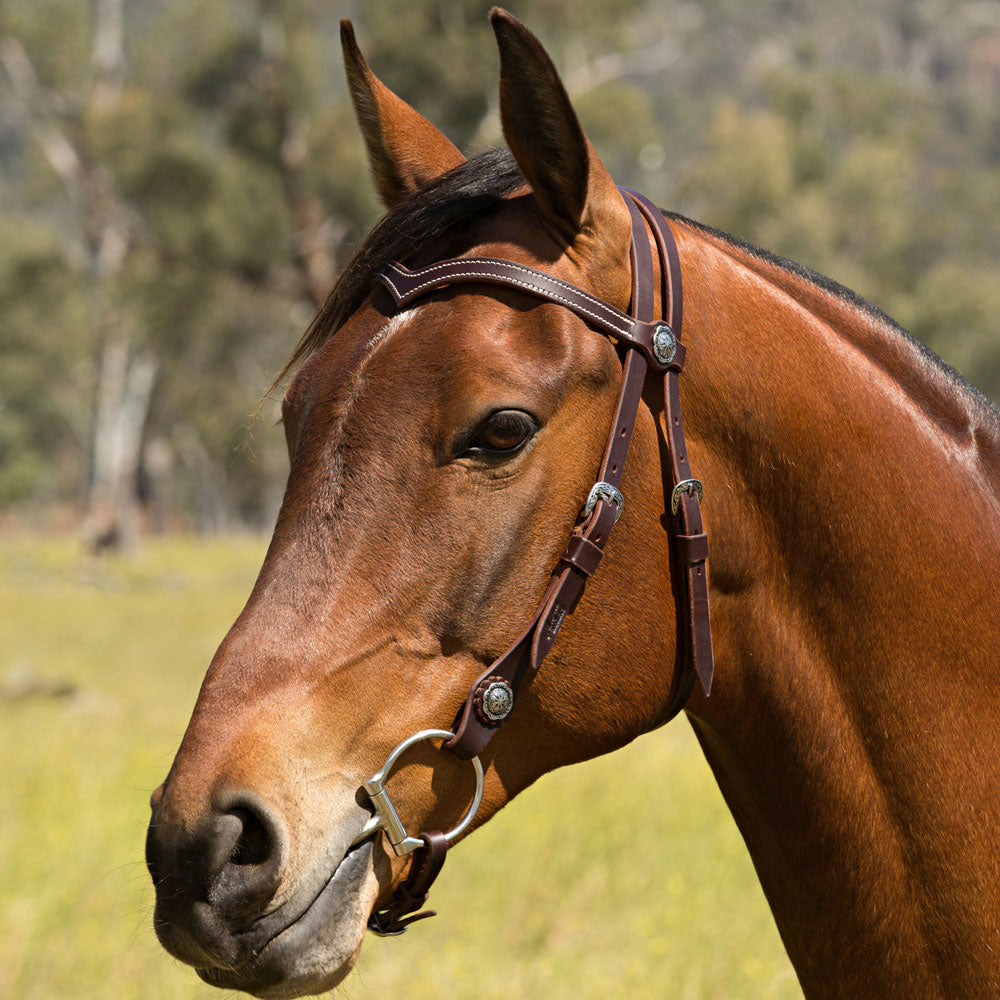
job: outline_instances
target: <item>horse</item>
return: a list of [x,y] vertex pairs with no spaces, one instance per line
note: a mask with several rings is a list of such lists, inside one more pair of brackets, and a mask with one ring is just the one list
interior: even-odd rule
[[[419,905],[445,842],[473,830],[544,773],[621,747],[683,707],[747,846],[786,949],[807,998],[978,997],[1000,994],[1000,682],[999,412],[949,367],[861,297],[801,267],[676,214],[638,215],[591,147],[547,52],[522,23],[498,8],[489,15],[500,52],[500,113],[508,149],[467,160],[440,131],[376,79],[343,23],[345,68],[377,189],[388,211],[359,250],[293,354],[282,416],[291,470],[270,546],[249,600],[212,660],[168,778],[153,794],[146,858],[156,888],[155,929],[164,947],[210,983],[268,998],[322,992],[349,973],[367,930],[402,930],[400,892]],[[637,389],[629,459],[617,489],[594,500],[600,518],[620,520],[586,589],[545,633],[559,632],[544,665],[475,686],[516,644],[573,538],[598,515],[580,513],[601,463],[633,356],[648,368]],[[649,344],[614,343],[594,317],[537,292],[542,276],[619,316],[635,316],[635,258],[646,260],[661,306],[683,289],[683,410],[691,479],[677,481],[672,409]],[[693,684],[689,587],[680,576],[677,490],[704,519],[699,566],[711,605],[711,688],[704,661]],[[468,276],[397,303],[385,275],[426,274],[444,259]],[[528,283],[488,282],[473,273],[478,260],[506,262]],[[492,712],[504,722],[467,742],[471,685],[481,723]]]

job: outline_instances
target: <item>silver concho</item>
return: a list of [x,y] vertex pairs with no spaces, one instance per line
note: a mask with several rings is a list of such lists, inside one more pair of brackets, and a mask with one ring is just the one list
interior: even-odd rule
[[676,353],[676,338],[670,326],[665,323],[660,323],[654,329],[652,337],[652,346],[653,352],[659,362],[664,365],[669,365],[673,360]]
[[507,718],[513,707],[514,699],[512,687],[506,680],[498,679],[491,682],[482,693],[481,704],[482,714],[491,722],[498,723]]

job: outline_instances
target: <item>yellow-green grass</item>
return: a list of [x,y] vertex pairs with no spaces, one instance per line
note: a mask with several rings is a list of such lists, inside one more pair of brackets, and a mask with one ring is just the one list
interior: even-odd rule
[[[163,776],[186,723],[205,664],[248,593],[265,544],[259,539],[154,541],[128,559],[92,560],[66,539],[10,538],[0,539],[0,834],[0,998],[197,998],[221,996],[161,950],[151,931],[152,893],[142,860],[148,794]],[[357,970],[337,992],[352,1000],[392,996],[404,1000],[445,995],[461,998],[801,998],[742,844],[686,724],[680,720],[616,754],[547,776],[454,852],[432,896],[440,915],[397,939],[367,941]],[[69,682],[78,689],[71,698],[38,693],[14,699],[15,675],[38,682]]]

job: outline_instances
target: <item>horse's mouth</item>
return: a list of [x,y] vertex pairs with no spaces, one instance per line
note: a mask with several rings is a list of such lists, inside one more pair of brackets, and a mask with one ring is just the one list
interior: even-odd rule
[[245,991],[262,998],[290,997],[323,992],[333,988],[350,972],[359,953],[368,915],[377,890],[372,867],[373,842],[368,840],[349,850],[319,892],[302,912],[271,937],[249,961],[236,967],[206,967],[197,969],[198,975],[207,983],[221,988]]

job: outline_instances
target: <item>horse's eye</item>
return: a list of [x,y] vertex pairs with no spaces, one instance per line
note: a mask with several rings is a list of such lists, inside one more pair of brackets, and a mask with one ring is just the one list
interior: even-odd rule
[[501,410],[493,413],[480,425],[469,445],[467,450],[473,453],[486,454],[499,454],[512,453],[524,446],[537,430],[537,424],[529,414],[518,410]]

